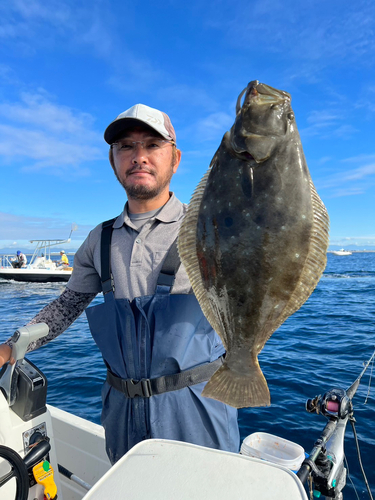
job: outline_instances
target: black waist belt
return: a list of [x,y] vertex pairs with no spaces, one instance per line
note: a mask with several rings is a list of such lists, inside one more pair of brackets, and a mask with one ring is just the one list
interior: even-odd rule
[[129,398],[134,398],[135,396],[148,397],[166,392],[174,391],[203,382],[207,381],[224,362],[223,356],[212,362],[196,367],[192,369],[183,371],[173,375],[168,375],[150,379],[142,379],[138,381],[133,379],[123,379],[115,375],[108,369],[107,373],[106,381],[113,387],[124,394]]

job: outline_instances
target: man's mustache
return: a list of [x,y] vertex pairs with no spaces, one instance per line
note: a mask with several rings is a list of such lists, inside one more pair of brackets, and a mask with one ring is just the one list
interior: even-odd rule
[[127,175],[130,175],[135,172],[144,172],[148,173],[152,175],[156,175],[155,174],[154,170],[147,167],[142,166],[138,165],[135,165],[135,166],[131,168],[127,171]]

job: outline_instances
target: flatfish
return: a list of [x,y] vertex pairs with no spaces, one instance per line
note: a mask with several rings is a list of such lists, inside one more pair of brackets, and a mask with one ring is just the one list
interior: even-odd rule
[[259,366],[258,355],[274,331],[308,299],[318,282],[326,265],[326,256],[329,240],[329,219],[326,208],[317,193],[309,173],[291,105],[291,94],[252,80],[238,98],[235,121],[230,131],[226,132],[208,170],[195,190],[179,232],[178,247],[181,260],[185,267],[195,294],[205,315],[222,340],[226,350],[225,362],[209,380],[202,394],[235,407],[265,406],[270,404],[270,394],[266,380]]

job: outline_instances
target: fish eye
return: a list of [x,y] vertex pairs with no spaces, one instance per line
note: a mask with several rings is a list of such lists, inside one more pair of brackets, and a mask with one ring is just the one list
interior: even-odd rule
[[294,120],[294,113],[292,112],[290,112],[287,114],[287,118],[290,120]]

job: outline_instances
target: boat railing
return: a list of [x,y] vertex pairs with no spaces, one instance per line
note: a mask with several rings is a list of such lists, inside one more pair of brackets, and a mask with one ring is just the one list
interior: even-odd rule
[[[53,261],[50,257],[47,257],[43,254],[39,255],[34,253],[31,258],[28,258],[27,264],[20,269],[55,269],[58,267],[57,262]],[[1,268],[9,269],[13,267],[12,262],[16,261],[15,255],[11,254],[1,255]]]
[[15,258],[14,254],[9,254],[7,255],[1,255],[1,268],[12,268],[12,262],[16,260],[16,256]]

